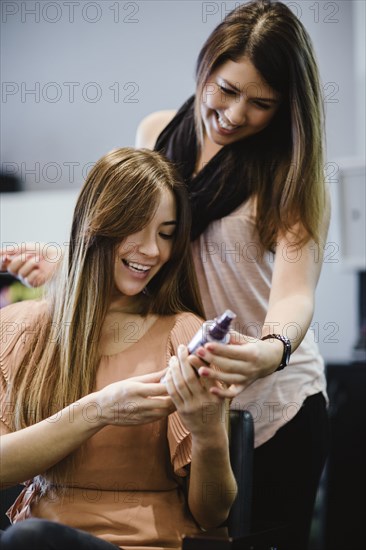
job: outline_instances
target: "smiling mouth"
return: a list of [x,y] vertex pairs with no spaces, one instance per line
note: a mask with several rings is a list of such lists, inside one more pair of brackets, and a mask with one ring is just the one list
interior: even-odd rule
[[239,127],[237,126],[233,126],[224,121],[221,117],[219,113],[216,112],[217,122],[218,120],[219,127],[225,130],[230,131],[236,130]]
[[122,259],[123,264],[127,266],[128,268],[137,273],[146,273],[151,270],[152,266],[148,266],[141,264],[133,262],[130,262],[125,259]]

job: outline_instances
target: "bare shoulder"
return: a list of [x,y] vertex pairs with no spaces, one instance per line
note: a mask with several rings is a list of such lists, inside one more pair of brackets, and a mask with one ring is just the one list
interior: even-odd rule
[[143,118],[137,128],[135,146],[138,148],[144,148],[153,149],[157,139],[162,130],[163,130],[176,114],[176,110],[165,110],[152,113]]

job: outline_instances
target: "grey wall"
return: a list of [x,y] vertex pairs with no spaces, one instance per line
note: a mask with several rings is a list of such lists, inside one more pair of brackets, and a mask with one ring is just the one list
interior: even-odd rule
[[[199,49],[210,32],[238,2],[204,2],[192,0],[100,1],[4,1],[1,5],[1,69],[2,85],[1,108],[1,163],[3,171],[13,172],[21,176],[27,190],[77,189],[91,164],[107,151],[117,146],[133,145],[136,126],[143,116],[155,110],[178,107],[194,91],[194,66]],[[287,3],[298,15],[313,38],[322,76],[327,119],[327,164],[325,168],[333,193],[337,194],[338,168],[342,158],[361,156],[364,144],[363,98],[364,82],[364,60],[362,49],[364,38],[364,0],[326,1],[300,0]],[[343,360],[348,358],[356,338],[357,310],[357,290],[354,271],[346,271],[342,265],[342,258],[336,249],[340,231],[338,214],[334,211],[329,240],[336,247],[327,249],[326,260],[317,293],[317,307],[313,325],[314,332],[325,357],[330,360]],[[24,227],[24,240],[27,240],[27,227]]]

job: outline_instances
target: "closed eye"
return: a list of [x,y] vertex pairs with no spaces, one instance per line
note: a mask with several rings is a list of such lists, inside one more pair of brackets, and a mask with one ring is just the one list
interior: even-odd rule
[[175,220],[168,220],[170,221],[166,221],[161,224],[160,229],[166,229],[171,232],[166,233],[165,231],[161,230],[159,233],[159,235],[162,239],[167,240],[172,240],[174,236],[176,231],[177,221]]
[[222,92],[227,95],[236,95],[236,92],[232,90],[221,85],[219,85],[219,87],[221,91]]
[[169,234],[161,233],[159,233],[159,236],[165,240],[170,240],[174,238],[174,234],[176,233]]
[[[260,108],[264,110],[268,110],[273,106],[269,104],[260,100],[253,100],[253,104]],[[225,94],[231,96],[236,96],[238,92],[235,91],[225,87],[226,86],[219,85],[220,91]]]
[[267,103],[265,103],[259,100],[254,100],[253,103],[258,107],[265,110],[269,110],[271,107],[271,105]]

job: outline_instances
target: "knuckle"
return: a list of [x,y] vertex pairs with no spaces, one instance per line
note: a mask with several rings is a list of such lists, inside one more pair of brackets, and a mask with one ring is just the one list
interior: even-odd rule
[[184,390],[185,386],[185,382],[182,380],[178,380],[175,385],[176,385],[176,388],[180,391]]

